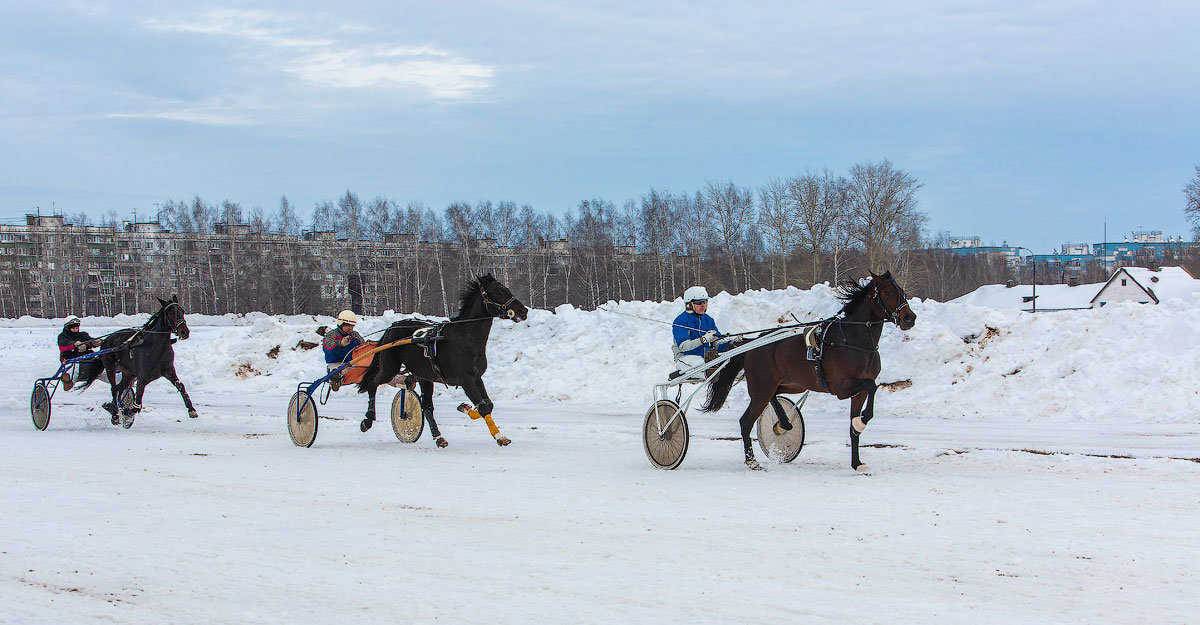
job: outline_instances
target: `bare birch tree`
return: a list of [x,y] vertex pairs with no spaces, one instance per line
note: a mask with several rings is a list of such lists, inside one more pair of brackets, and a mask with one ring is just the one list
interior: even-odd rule
[[1200,166],[1195,166],[1195,175],[1183,189],[1185,197],[1185,214],[1187,218],[1191,223],[1193,227],[1192,234],[1194,240],[1200,241]]
[[917,210],[918,200],[916,194],[922,185],[907,172],[895,168],[891,162],[886,159],[877,163],[862,163],[851,166],[847,189],[849,202],[854,220],[852,225],[855,238],[863,247],[870,270],[879,272],[900,265],[904,244],[918,239],[927,217]]

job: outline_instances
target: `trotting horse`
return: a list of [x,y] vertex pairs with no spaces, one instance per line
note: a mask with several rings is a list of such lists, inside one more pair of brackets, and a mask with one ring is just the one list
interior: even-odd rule
[[[196,418],[198,414],[175,370],[172,333],[184,341],[191,335],[185,319],[185,312],[174,295],[170,301],[157,298],[161,306],[141,328],[124,329],[109,335],[102,341],[101,350],[130,344],[130,349],[116,351],[102,357],[100,362],[90,366],[79,372],[84,389],[93,382],[103,370],[112,389],[113,403],[103,405],[111,415],[113,424],[128,425],[140,410],[144,392],[147,385],[162,376],[173,384],[180,394],[191,418]],[[136,383],[133,405],[118,412],[120,405],[119,397],[131,385]],[[120,371],[120,382],[116,380]]]
[[869,472],[869,468],[859,461],[859,439],[872,417],[877,386],[875,380],[881,368],[878,346],[884,323],[892,322],[905,332],[915,324],[916,315],[909,306],[905,294],[890,273],[880,276],[872,273],[868,283],[843,282],[837,293],[844,305],[837,316],[825,320],[818,326],[820,354],[815,360],[807,359],[806,337],[801,335],[781,340],[733,357],[710,384],[708,398],[702,410],[709,412],[719,409],[724,403],[739,371],[743,370],[751,402],[739,420],[747,467],[757,470],[763,469],[755,460],[750,438],[751,428],[770,402],[779,420],[773,427],[778,435],[792,427],[784,412],[774,398],[778,393],[793,394],[811,390],[834,394],[840,399],[851,399],[850,413],[851,467],[860,472]]
[[473,419],[482,417],[497,443],[502,446],[509,444],[509,439],[500,435],[491,417],[493,406],[481,379],[487,367],[486,347],[494,318],[507,318],[519,323],[527,318],[528,310],[508,289],[491,275],[487,274],[469,282],[461,292],[459,313],[448,321],[431,326],[429,322],[414,320],[397,321],[388,328],[379,340],[381,345],[412,336],[420,330],[438,336],[432,343],[406,345],[382,351],[376,355],[358,386],[359,393],[367,393],[369,397],[366,415],[359,427],[365,432],[375,419],[375,397],[378,386],[391,382],[404,369],[419,382],[423,417],[428,423],[436,444],[441,448],[447,445],[433,418],[433,387],[435,382],[461,387],[475,407],[466,411]]

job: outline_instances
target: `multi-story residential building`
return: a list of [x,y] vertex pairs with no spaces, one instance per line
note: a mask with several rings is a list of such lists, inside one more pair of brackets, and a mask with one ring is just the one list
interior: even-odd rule
[[[490,274],[509,284],[525,286],[532,306],[551,306],[567,301],[572,251],[567,241],[550,241],[533,248],[498,247],[490,238],[466,244],[420,241],[415,234],[387,233],[379,240],[345,240],[328,231],[304,232],[300,237],[252,231],[248,224],[214,224],[211,232],[171,232],[156,222],[125,222],[119,227],[74,226],[59,216],[28,215],[24,225],[0,225],[0,316],[33,315],[47,317],[133,313],[151,308],[149,297],[179,295],[189,311],[213,314],[233,311],[308,312],[348,308],[376,313],[389,309],[453,314],[461,284],[452,276]],[[638,256],[626,249],[613,253],[613,263],[633,263]]]

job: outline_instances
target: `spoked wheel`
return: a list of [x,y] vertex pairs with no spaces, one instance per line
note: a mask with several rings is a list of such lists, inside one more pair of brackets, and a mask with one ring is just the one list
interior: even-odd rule
[[781,435],[775,433],[774,426],[779,422],[773,405],[769,404],[757,421],[757,434],[760,447],[764,454],[776,461],[784,463],[790,463],[798,456],[804,444],[805,428],[801,412],[797,408],[793,401],[783,396],[775,396],[792,426],[791,430],[783,431]]
[[424,424],[423,413],[420,405],[414,392],[403,389],[394,396],[391,407],[391,422],[394,433],[399,441],[405,443],[414,443],[419,439],[423,431]]
[[297,391],[290,400],[286,417],[289,434],[293,443],[297,446],[308,448],[312,445],[316,438],[318,417],[315,399],[304,391]]
[[675,402],[668,400],[658,400],[648,411],[645,417],[643,427],[643,442],[647,457],[656,468],[667,470],[675,469],[681,464],[687,452],[689,439],[689,429],[684,413]]
[[31,396],[31,405],[30,403],[32,421],[36,429],[43,432],[47,427],[51,416],[51,402],[50,395],[46,386],[45,382],[39,381],[34,384]]

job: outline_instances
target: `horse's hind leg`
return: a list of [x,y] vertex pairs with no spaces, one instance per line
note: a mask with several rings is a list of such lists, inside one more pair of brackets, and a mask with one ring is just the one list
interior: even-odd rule
[[481,378],[476,378],[463,385],[464,391],[476,406],[473,410],[468,406],[460,406],[460,409],[473,419],[483,419],[495,441],[501,446],[508,446],[512,442],[506,437],[500,435],[491,415],[494,405],[488,396]]
[[739,420],[741,438],[743,443],[745,463],[751,470],[764,470],[755,458],[750,436],[751,430],[771,399],[751,396],[751,402]]
[[122,374],[122,378],[120,383],[116,382],[116,377],[118,369],[116,365],[105,366],[105,376],[110,385],[110,390],[112,397],[112,401],[103,404],[102,408],[110,414],[112,425],[119,425],[119,400],[120,394],[128,385],[129,376]]
[[368,396],[368,403],[366,412],[364,417],[360,423],[360,432],[366,432],[371,428],[375,420],[375,415],[376,393],[378,388],[378,384],[377,380],[373,379],[366,385],[366,392]]
[[429,424],[431,434],[437,447],[444,448],[448,446],[448,443],[441,434],[434,418],[434,412],[432,396],[433,395],[434,385],[432,381],[421,379],[419,380],[420,390],[420,398],[421,402],[423,419]]
[[188,411],[189,418],[197,418],[198,414],[192,403],[184,385],[177,375],[176,371],[172,367],[163,372],[163,377],[172,383],[179,392]]

